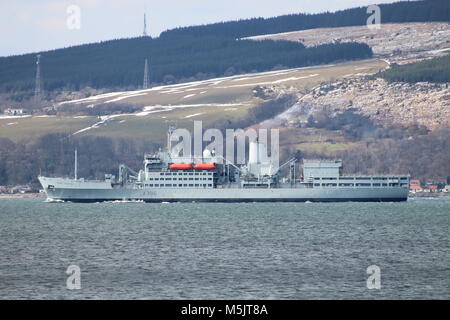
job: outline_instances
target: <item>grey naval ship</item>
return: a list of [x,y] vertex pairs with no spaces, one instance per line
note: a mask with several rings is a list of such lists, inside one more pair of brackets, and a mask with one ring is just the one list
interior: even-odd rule
[[[39,180],[47,195],[48,200],[78,202],[131,201],[160,202],[332,202],[355,201],[361,202],[406,201],[408,197],[409,185],[409,176],[403,175],[388,176],[384,175],[364,176],[352,176],[342,175],[342,160],[303,160],[303,174],[299,174],[295,158],[273,170],[271,162],[263,161],[262,153],[266,153],[266,146],[257,142],[250,142],[248,160],[246,164],[237,166],[223,158],[215,155],[214,151],[205,149],[201,157],[184,157],[173,154],[169,141],[168,151],[161,151],[151,155],[145,155],[143,169],[136,172],[124,165],[120,165],[118,177],[107,173],[104,180],[87,180],[77,177],[77,163],[75,159],[75,178],[59,178],[39,176]],[[289,171],[282,178],[281,171]]]

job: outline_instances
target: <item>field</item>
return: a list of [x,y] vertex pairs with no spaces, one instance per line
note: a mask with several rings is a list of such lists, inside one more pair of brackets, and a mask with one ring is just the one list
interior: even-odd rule
[[[23,139],[32,139],[48,133],[61,132],[76,136],[89,135],[132,138],[150,138],[156,143],[164,143],[166,130],[169,124],[175,124],[179,127],[190,128],[195,120],[202,120],[204,127],[220,119],[242,118],[249,110],[264,101],[256,96],[253,91],[256,86],[287,88],[293,88],[300,92],[311,88],[321,83],[332,81],[345,77],[350,77],[356,74],[372,74],[387,67],[387,63],[380,59],[367,60],[304,68],[249,74],[174,85],[156,87],[151,89],[126,92],[114,92],[79,100],[61,102],[58,107],[77,106],[92,108],[100,104],[128,104],[142,106],[142,111],[130,114],[118,114],[101,117],[75,115],[71,116],[54,116],[0,117],[0,138],[8,138],[15,141]],[[313,142],[309,147],[316,148],[317,142]],[[330,147],[340,146],[335,144]]]

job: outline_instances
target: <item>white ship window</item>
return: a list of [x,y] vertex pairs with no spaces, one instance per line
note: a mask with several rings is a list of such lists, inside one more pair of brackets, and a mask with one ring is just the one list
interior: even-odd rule
[[208,187],[212,187],[212,184],[208,184]]
[[187,184],[183,184],[184,187],[187,187]]
[[320,183],[315,183],[314,186],[319,187],[320,187]]
[[373,183],[373,186],[378,187],[382,185],[379,183]]
[[177,186],[181,187],[184,185],[180,184]]
[[165,184],[165,187],[172,187],[172,184]]
[[149,187],[153,187],[153,184],[149,184]]
[[159,187],[159,184],[155,184],[155,187]]
[[189,184],[189,187],[193,187],[193,184]]

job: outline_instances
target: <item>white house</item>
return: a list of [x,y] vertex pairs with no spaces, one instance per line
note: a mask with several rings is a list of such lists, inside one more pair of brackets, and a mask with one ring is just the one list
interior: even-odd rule
[[15,116],[19,116],[24,114],[27,112],[23,109],[19,108],[9,108],[4,111],[4,112],[6,115]]

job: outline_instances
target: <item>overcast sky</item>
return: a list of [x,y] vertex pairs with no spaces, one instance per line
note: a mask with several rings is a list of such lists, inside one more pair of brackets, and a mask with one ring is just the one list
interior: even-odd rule
[[[213,0],[0,0],[0,56],[5,56],[47,50],[80,44],[127,37],[133,37],[141,35],[143,31],[143,13],[147,12],[148,22],[148,31],[153,36],[158,36],[161,31],[179,26],[183,26],[254,17],[270,17],[284,14],[304,12],[313,13],[343,9],[358,6],[364,6],[374,3],[389,3],[395,0]],[[80,29],[69,29],[67,21],[74,23],[73,16],[67,10],[70,5],[77,5],[80,9]]]

